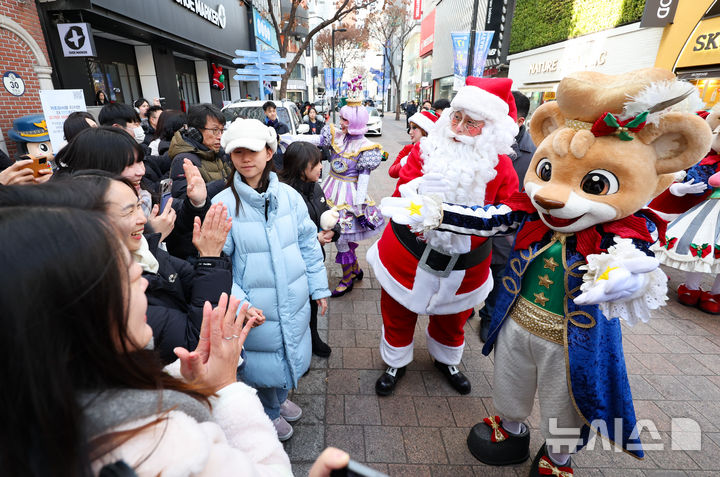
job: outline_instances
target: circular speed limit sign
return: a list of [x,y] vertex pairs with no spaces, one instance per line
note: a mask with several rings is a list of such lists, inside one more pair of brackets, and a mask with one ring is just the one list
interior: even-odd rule
[[20,96],[24,94],[25,90],[25,85],[23,79],[16,73],[11,71],[7,71],[3,76],[3,84],[6,90],[11,94],[15,96]]

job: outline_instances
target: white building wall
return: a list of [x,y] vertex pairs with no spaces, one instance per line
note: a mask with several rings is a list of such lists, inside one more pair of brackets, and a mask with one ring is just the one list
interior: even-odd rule
[[591,70],[609,74],[618,74],[637,69],[654,66],[663,30],[662,28],[640,28],[638,22],[613,29],[595,33],[509,56],[509,77],[513,80],[514,88],[527,91],[554,91],[560,79],[575,71]]
[[151,101],[155,98],[160,96],[153,56],[151,46],[147,45],[138,46],[134,46],[141,89],[143,97],[147,98]]
[[198,93],[198,98],[200,103],[212,103],[211,94],[211,87],[207,61],[203,60],[194,61],[196,73]]

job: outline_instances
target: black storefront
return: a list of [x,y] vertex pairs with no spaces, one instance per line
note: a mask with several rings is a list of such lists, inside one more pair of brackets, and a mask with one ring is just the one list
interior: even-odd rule
[[[59,0],[39,3],[39,12],[53,67],[53,81],[56,88],[69,89],[84,89],[87,105],[94,105],[96,90],[107,90],[111,100],[128,104],[139,97],[162,97],[164,106],[176,109],[207,100],[219,105],[224,101],[239,99],[247,93],[244,84],[231,82],[233,70],[232,58],[236,49],[250,49],[252,17],[244,3],[234,0]],[[92,31],[96,57],[65,57],[57,27],[58,23],[88,23]],[[211,64],[223,67],[225,91],[211,88],[213,73]]]

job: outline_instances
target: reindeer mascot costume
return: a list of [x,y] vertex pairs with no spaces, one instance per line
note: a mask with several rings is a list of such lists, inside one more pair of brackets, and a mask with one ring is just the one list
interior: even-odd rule
[[500,288],[485,353],[495,350],[493,403],[498,416],[487,417],[472,428],[467,443],[475,458],[490,465],[516,464],[529,458],[530,435],[525,421],[531,414],[536,389],[539,399],[542,431],[545,439],[532,464],[530,475],[572,475],[570,455],[586,444],[592,429],[638,459],[645,455],[635,430],[636,420],[623,356],[620,318],[631,324],[649,319],[650,312],[666,303],[667,279],[650,250],[651,243],[665,238],[665,222],[641,208],[671,184],[674,174],[700,161],[710,148],[711,132],[705,121],[693,114],[666,111],[691,93],[693,85],[678,85],[672,73],[659,69],[645,69],[614,77],[593,72],[578,72],[562,79],[557,91],[557,101],[543,104],[533,115],[529,132],[538,146],[524,181],[525,191],[516,194],[498,206],[466,206],[443,203],[433,195],[383,199],[382,213],[418,232],[434,229],[484,236],[518,233]]

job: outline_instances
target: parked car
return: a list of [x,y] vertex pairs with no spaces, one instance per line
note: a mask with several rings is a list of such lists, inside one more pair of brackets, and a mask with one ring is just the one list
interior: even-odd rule
[[369,119],[367,125],[368,130],[366,134],[370,135],[371,134],[378,135],[378,136],[382,135],[382,118],[379,111],[374,107],[366,107],[369,113]]
[[[265,114],[262,107],[266,101],[251,101],[241,100],[230,104],[224,107],[222,111],[228,123],[238,118],[251,119],[257,119],[264,122],[265,118]],[[303,123],[300,113],[296,105],[291,101],[272,101],[275,102],[278,119],[290,127],[290,133],[294,135],[309,133],[309,126]]]

